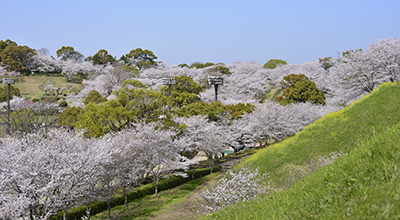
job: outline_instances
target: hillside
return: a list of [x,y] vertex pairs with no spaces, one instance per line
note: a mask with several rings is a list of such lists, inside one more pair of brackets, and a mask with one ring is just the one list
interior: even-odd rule
[[[267,173],[272,184],[276,188],[275,192],[252,201],[241,203],[212,214],[209,218],[224,219],[341,219],[347,218],[362,219],[391,219],[400,217],[400,186],[399,182],[400,142],[400,84],[384,83],[369,95],[340,111],[329,114],[303,130],[296,135],[255,154],[242,162],[241,166],[259,167],[262,172]],[[312,172],[318,159],[323,157],[327,158],[331,152],[342,152],[342,156],[331,164]]]
[[73,92],[72,91],[76,92],[76,84],[70,83],[68,83],[66,77],[60,76],[52,76],[40,75],[42,76],[36,75],[38,76],[25,76],[20,79],[16,79],[14,86],[18,88],[24,98],[40,98],[46,95],[45,94],[44,92],[38,88],[39,83],[42,82],[49,80],[53,82],[54,82],[54,86],[61,88],[66,88],[62,91],[66,92],[69,91]]

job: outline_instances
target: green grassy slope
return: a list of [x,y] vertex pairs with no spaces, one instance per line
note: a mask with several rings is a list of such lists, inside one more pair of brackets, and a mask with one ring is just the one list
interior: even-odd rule
[[[212,214],[210,217],[220,219],[340,219],[348,218],[359,219],[387,219],[400,218],[400,184],[399,180],[400,152],[400,85],[387,83],[382,85],[372,93],[339,112],[329,114],[306,128],[295,136],[259,152],[242,162],[242,166],[259,167],[261,171],[268,174],[277,191],[270,195],[264,196],[252,201],[241,203]],[[310,160],[329,155],[330,152],[342,152],[346,154],[331,164],[319,169],[299,182],[300,178],[309,167]]]
[[20,90],[21,94],[24,93],[29,93],[29,95],[24,95],[23,97],[35,98],[39,98],[45,95],[43,91],[41,91],[38,87],[39,83],[43,81],[49,80],[53,81],[55,86],[58,87],[62,88],[64,87],[71,91],[75,91],[76,90],[75,85],[77,84],[68,83],[66,77],[60,76],[24,76],[21,81],[17,80],[15,82],[14,86],[18,88]]

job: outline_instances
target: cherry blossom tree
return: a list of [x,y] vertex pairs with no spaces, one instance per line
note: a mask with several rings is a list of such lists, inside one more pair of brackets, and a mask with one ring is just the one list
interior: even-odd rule
[[380,39],[374,43],[369,45],[368,52],[369,53],[373,54],[374,62],[378,63],[378,65],[382,67],[382,72],[385,76],[386,80],[384,81],[392,81],[390,82],[398,81],[400,76],[400,38],[393,37],[388,39]]
[[162,129],[160,125],[155,123],[150,123],[148,124],[140,124],[134,125],[137,131],[136,138],[132,144],[137,146],[135,147],[140,150],[139,156],[144,160],[144,166],[146,171],[155,184],[155,194],[158,195],[158,183],[160,178],[179,175],[177,176],[187,177],[186,173],[180,172],[183,170],[188,170],[190,166],[197,163],[197,159],[190,159],[181,155],[180,152],[182,151],[185,141],[181,139],[172,139],[177,134],[171,130]]
[[342,58],[343,63],[340,67],[335,70],[339,75],[344,84],[347,88],[351,94],[358,96],[364,93],[369,93],[373,91],[378,85],[384,81],[384,76],[381,71],[382,67],[383,67],[381,63],[375,62],[374,58],[374,54],[369,51],[365,52],[359,51],[353,51],[346,56]]
[[135,187],[139,186],[140,182],[144,179],[145,175],[145,157],[140,157],[140,149],[138,149],[139,145],[135,141],[138,131],[133,127],[129,127],[119,132],[108,134],[102,139],[107,139],[107,137],[111,137],[111,142],[109,147],[120,150],[115,154],[113,156],[114,163],[113,166],[116,171],[116,175],[115,182],[118,187],[122,189],[125,199],[125,208],[128,209],[128,201],[127,194],[129,190]]
[[260,175],[257,169],[253,170],[249,170],[248,168],[242,168],[235,172],[230,171],[218,182],[217,186],[211,189],[207,189],[205,192],[201,193],[201,195],[209,205],[204,205],[207,210],[214,212],[229,205],[233,205],[241,201],[247,201],[255,198],[263,194],[268,194],[273,188],[264,182],[266,178],[266,175]]
[[336,94],[339,96],[344,97],[345,100],[354,100],[367,93],[369,93],[374,90],[377,86],[383,82],[390,81],[396,81],[399,79],[400,51],[400,39],[393,37],[395,38],[381,39],[374,43],[369,45],[368,49],[364,52],[361,50],[348,50],[341,59],[341,63],[335,67],[332,68],[341,81],[341,93],[348,93],[345,95]]
[[300,103],[283,106],[276,103],[269,102],[264,104],[263,106],[249,114],[245,114],[240,120],[235,120],[232,126],[236,129],[236,138],[241,138],[243,142],[247,143],[262,142],[271,139],[278,141],[282,140],[285,136],[292,136],[305,127],[329,112],[338,110],[338,107],[328,105],[324,106],[307,103]]
[[[56,125],[56,118],[53,117],[56,112],[58,105],[53,103],[42,102],[38,103],[34,103],[18,97],[14,97],[10,102],[10,106],[12,113],[10,116],[10,128],[11,132],[15,135],[22,135],[22,134],[35,132],[38,130],[43,129],[47,130],[52,127]],[[7,122],[8,120],[8,114],[0,114],[0,121]],[[7,102],[2,102],[4,103],[0,103],[0,109],[7,106]],[[6,122],[1,126],[8,126]]]
[[112,149],[108,149],[106,145],[102,145],[98,142],[92,140],[93,145],[89,146],[80,134],[76,135],[70,132],[59,130],[52,130],[45,133],[34,133],[25,135],[23,138],[16,138],[10,137],[1,143],[0,152],[0,156],[6,158],[0,161],[1,168],[0,173],[1,188],[0,189],[0,197],[6,207],[20,206],[13,214],[17,213],[24,215],[36,216],[38,218],[47,218],[56,212],[60,209],[64,209],[64,219],[66,219],[66,210],[81,201],[81,197],[87,195],[88,187],[88,182],[93,185],[93,179],[98,180],[94,174],[104,174],[107,172],[99,172],[99,166],[103,164],[107,164],[111,157]]
[[186,127],[183,131],[180,137],[186,139],[186,150],[191,151],[204,152],[209,162],[210,162],[211,172],[214,165],[215,159],[225,151],[229,146],[234,144],[234,137],[232,132],[227,125],[219,124],[215,122],[208,122],[205,116],[193,116],[188,118],[175,118],[175,121],[182,124],[183,123]]

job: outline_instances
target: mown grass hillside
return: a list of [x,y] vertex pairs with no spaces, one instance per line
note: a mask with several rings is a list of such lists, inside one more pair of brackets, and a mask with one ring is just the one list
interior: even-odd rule
[[20,90],[21,94],[25,94],[28,93],[28,95],[23,95],[24,98],[39,98],[43,96],[45,96],[45,92],[39,89],[38,87],[39,83],[48,80],[52,81],[56,87],[62,88],[66,88],[66,90],[72,92],[72,91],[76,92],[76,84],[71,83],[67,82],[67,81],[66,77],[60,76],[52,76],[38,75],[36,76],[24,76],[20,79],[15,80],[15,84],[12,86],[14,86]]
[[[342,219],[348,218],[357,219],[393,219],[400,218],[400,184],[399,177],[400,155],[400,85],[393,83],[385,83],[369,95],[340,111],[329,114],[303,130],[293,137],[269,147],[242,162],[241,166],[258,167],[262,172],[267,173],[276,190],[275,192],[252,201],[241,203],[212,214],[210,218],[223,219]],[[318,169],[310,175],[312,168],[312,162],[330,154],[332,152],[341,152],[345,154],[329,165]]]

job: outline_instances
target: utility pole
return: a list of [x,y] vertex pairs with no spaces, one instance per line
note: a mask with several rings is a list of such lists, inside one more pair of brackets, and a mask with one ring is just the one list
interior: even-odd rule
[[8,105],[7,110],[8,116],[7,129],[7,133],[9,136],[11,132],[10,113],[10,84],[14,84],[14,79],[10,78],[2,78],[2,80],[3,84],[7,84],[7,103]]

